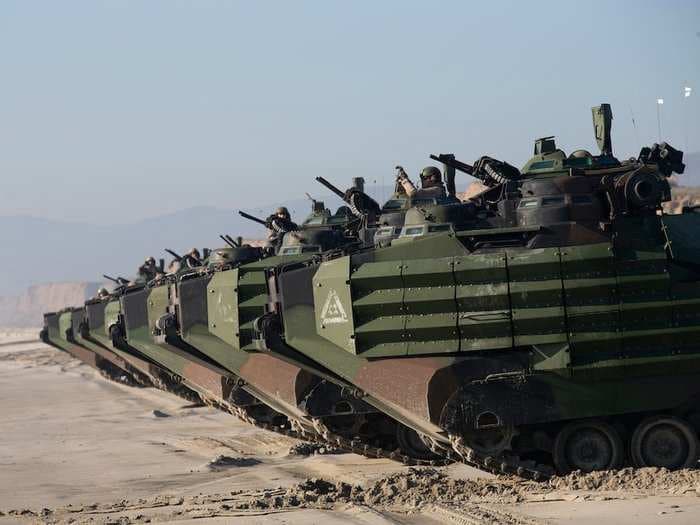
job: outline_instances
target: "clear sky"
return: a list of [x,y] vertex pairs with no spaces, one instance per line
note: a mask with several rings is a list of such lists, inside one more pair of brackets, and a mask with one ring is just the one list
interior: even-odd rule
[[[313,177],[320,174],[343,185],[354,175],[389,184],[397,162],[413,174],[429,162],[428,153],[453,152],[468,163],[485,153],[520,165],[530,156],[533,138],[553,134],[566,152],[581,146],[595,150],[589,107],[603,101],[613,104],[613,145],[619,157],[635,156],[641,145],[657,140],[656,98],[663,97],[662,135],[683,150],[700,151],[700,1],[455,1],[251,1],[46,2],[0,1],[0,215],[27,214],[40,217],[105,223],[126,222],[197,205],[238,208],[302,196],[304,191],[321,192]],[[681,95],[686,83],[695,90],[688,100]]]

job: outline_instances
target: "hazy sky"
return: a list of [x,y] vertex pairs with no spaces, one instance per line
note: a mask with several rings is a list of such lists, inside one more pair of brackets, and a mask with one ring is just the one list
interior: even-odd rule
[[[126,222],[199,204],[234,208],[321,192],[313,177],[320,174],[343,185],[353,176],[390,183],[397,162],[414,174],[428,162],[428,153],[453,152],[468,163],[485,153],[520,165],[530,156],[533,138],[553,134],[566,152],[580,146],[595,150],[589,107],[603,101],[613,104],[613,145],[619,157],[636,155],[641,145],[657,140],[656,98],[663,97],[662,135],[678,147],[700,151],[700,4],[699,0],[651,2],[593,1],[519,2],[296,1],[198,2],[44,2],[4,0],[0,10],[0,215],[27,214],[58,219]],[[686,84],[695,89],[687,100],[681,93]]]

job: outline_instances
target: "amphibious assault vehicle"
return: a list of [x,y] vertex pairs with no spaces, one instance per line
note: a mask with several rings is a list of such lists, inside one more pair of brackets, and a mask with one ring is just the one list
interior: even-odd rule
[[401,236],[386,247],[359,250],[351,254],[326,254],[323,259],[280,265],[268,271],[269,304],[265,322],[258,322],[260,346],[280,355],[303,355],[354,385],[356,396],[417,431],[435,452],[451,454],[482,468],[540,478],[553,465],[559,472],[616,468],[629,461],[636,466],[686,467],[697,463],[700,383],[700,271],[699,214],[691,208],[678,215],[663,215],[660,204],[670,198],[669,175],[683,172],[682,153],[663,143],[642,150],[637,158],[621,161],[613,156],[610,134],[612,115],[607,104],[592,109],[599,156],[580,149],[567,156],[549,136],[536,141],[533,158],[521,169],[484,156],[471,167],[448,156],[433,157],[481,179],[488,189],[458,208],[465,228],[430,232],[430,225],[442,224],[446,206],[423,206],[410,211]]
[[[213,251],[206,266],[178,271],[145,284],[121,288],[110,297],[93,300],[71,314],[84,344],[96,341],[121,370],[139,371],[145,381],[187,385],[204,399],[257,424],[315,439],[320,437],[373,456],[398,448],[412,458],[452,457],[491,471],[542,479],[555,467],[559,472],[615,468],[625,463],[679,468],[697,462],[699,360],[695,336],[700,327],[700,290],[695,235],[700,217],[692,208],[673,216],[661,214],[660,204],[670,198],[669,175],[683,172],[682,153],[665,144],[644,148],[636,159],[620,161],[611,153],[611,109],[605,104],[592,110],[600,156],[580,149],[566,156],[549,136],[536,141],[534,156],[521,170],[487,156],[468,166],[451,155],[431,156],[443,163],[448,189],[446,199],[410,198],[398,191],[383,207],[368,202],[357,214],[358,194],[342,192],[321,180],[349,204],[334,215],[318,204],[300,231],[286,233],[274,254],[225,238],[228,247]],[[487,189],[465,203],[455,199],[455,170],[478,177]],[[64,349],[58,315],[46,314],[46,339]]]

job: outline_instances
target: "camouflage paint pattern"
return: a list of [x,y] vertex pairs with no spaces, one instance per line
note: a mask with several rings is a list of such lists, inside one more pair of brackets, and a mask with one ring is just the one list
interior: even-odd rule
[[[700,394],[700,283],[695,275],[691,283],[681,253],[691,262],[697,253],[683,253],[682,239],[700,228],[700,213],[665,217],[621,218],[612,226],[617,233],[608,243],[534,249],[507,248],[473,255],[462,245],[460,233],[436,235],[366,253],[337,258],[317,265],[280,274],[285,341],[292,347],[364,391],[369,402],[416,429],[442,439],[458,397],[473,396],[481,410],[490,410],[516,425],[678,407]],[[667,258],[661,220],[677,246],[675,260]],[[469,383],[491,377],[491,385],[467,393]]]
[[142,374],[149,380],[154,383],[164,376],[165,370],[143,356],[138,355],[134,352],[118,348],[113,344],[111,337],[105,336],[105,308],[108,301],[92,299],[86,302],[85,306],[80,312],[77,331],[75,328],[76,320],[74,315],[74,331],[76,343],[100,355],[114,357],[125,365],[120,367],[135,375]]
[[308,259],[308,256],[275,256],[234,268],[200,276],[189,276],[179,282],[179,327],[183,340],[244,381],[252,394],[286,415],[300,421],[306,420],[306,416],[299,408],[304,396],[319,380],[310,372],[295,364],[287,362],[272,355],[258,352],[254,342],[253,321],[264,314],[267,301],[267,287],[264,270],[272,265]]
[[75,343],[72,334],[72,325],[73,309],[65,309],[56,313],[49,313],[44,315],[44,322],[47,329],[48,343],[55,347],[64,351],[91,367],[100,370],[106,361],[118,367],[119,367],[118,361],[106,358],[95,353]]

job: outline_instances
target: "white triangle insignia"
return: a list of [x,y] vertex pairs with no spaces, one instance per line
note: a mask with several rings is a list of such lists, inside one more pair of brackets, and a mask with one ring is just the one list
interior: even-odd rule
[[321,322],[324,324],[331,324],[346,323],[348,320],[345,310],[339,297],[336,291],[332,289],[329,293],[327,297],[321,312]]

